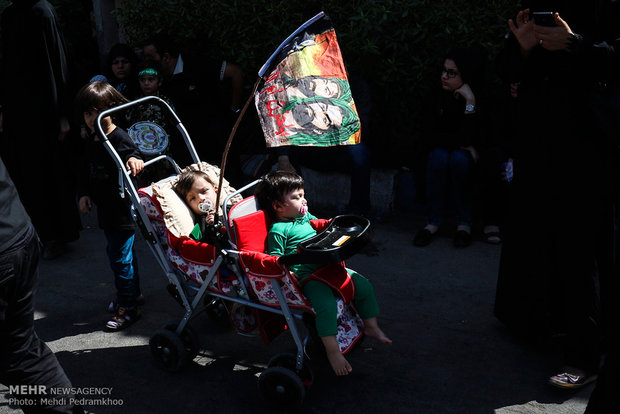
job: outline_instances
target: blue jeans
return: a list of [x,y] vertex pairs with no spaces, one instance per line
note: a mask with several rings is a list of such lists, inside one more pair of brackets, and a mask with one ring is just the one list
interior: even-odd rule
[[137,261],[133,247],[134,245],[135,234],[133,230],[104,230],[107,242],[107,246],[106,250],[111,268],[114,274],[115,285],[117,290],[117,302],[119,306],[126,307],[130,307],[135,306],[136,299],[140,294],[140,288]]
[[427,166],[427,200],[429,212],[428,220],[429,224],[439,226],[443,220],[448,192],[451,188],[452,197],[455,204],[457,225],[471,225],[472,196],[471,183],[471,178],[473,166],[473,160],[467,151],[459,149],[450,151],[443,148],[434,148],[429,155]]

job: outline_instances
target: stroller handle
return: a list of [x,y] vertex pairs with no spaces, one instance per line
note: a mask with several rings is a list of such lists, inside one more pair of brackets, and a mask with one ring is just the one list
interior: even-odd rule
[[168,104],[163,100],[156,96],[146,96],[108,109],[101,112],[97,117],[95,123],[96,131],[104,146],[111,156],[117,167],[119,172],[119,180],[118,180],[120,196],[124,198],[126,189],[131,193],[135,193],[135,199],[138,200],[137,192],[134,187],[129,174],[122,160],[116,150],[110,143],[102,127],[102,120],[107,117],[113,114],[144,103],[152,101],[164,108],[168,115],[174,122],[176,127],[179,131],[187,147],[194,162],[199,164],[200,160],[193,144],[185,128],[179,118]]

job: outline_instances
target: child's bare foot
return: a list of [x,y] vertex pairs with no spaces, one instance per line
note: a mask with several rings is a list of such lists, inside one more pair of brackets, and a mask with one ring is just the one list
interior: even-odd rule
[[324,345],[327,357],[334,371],[337,376],[341,376],[348,375],[352,371],[352,367],[345,358],[343,354],[341,353],[339,345],[337,341],[336,335],[329,335],[331,336],[320,337]]
[[388,344],[392,344],[392,340],[386,336],[384,332],[379,328],[376,316],[364,320],[364,334],[368,336],[373,337],[383,343]]
[[327,353],[327,357],[334,371],[337,376],[344,376],[349,374],[353,369],[344,356],[340,351],[336,351],[338,352]]
[[392,344],[392,340],[386,336],[384,332],[380,329],[377,327],[366,327],[364,331],[364,334],[368,336],[376,338],[378,340],[383,343],[388,344]]

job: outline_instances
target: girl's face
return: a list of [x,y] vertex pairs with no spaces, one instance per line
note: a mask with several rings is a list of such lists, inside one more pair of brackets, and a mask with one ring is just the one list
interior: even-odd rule
[[441,76],[442,88],[446,91],[454,91],[458,89],[463,85],[463,81],[460,73],[455,63],[452,59],[447,59],[444,61],[444,65]]
[[[199,204],[207,201],[210,201],[215,211],[216,196],[217,197],[214,186],[208,181],[202,177],[198,177],[196,177],[189,192],[186,194],[185,199],[187,203],[196,215],[204,215],[206,214],[199,209]],[[208,213],[207,222],[211,223],[214,219],[214,211]]]
[[140,87],[144,96],[156,95],[158,89],[161,85],[161,80],[157,76],[151,75],[144,75],[139,77],[139,81]]
[[[96,131],[94,126],[97,116],[105,109],[98,109],[94,108],[83,112],[84,121],[87,126],[91,131]],[[109,116],[102,119],[102,126],[105,132],[107,125],[111,124],[111,117]]]
[[132,69],[132,65],[128,58],[121,56],[117,56],[119,57],[114,58],[111,64],[111,69],[113,74],[116,78],[120,80],[124,80],[130,76]]
[[296,189],[284,195],[283,201],[275,201],[273,207],[279,220],[292,219],[304,216],[307,212],[307,202],[305,198],[305,194],[304,189]]

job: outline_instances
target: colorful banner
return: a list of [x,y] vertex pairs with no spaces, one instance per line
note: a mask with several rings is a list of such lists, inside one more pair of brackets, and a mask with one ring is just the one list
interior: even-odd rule
[[265,81],[263,87],[255,94],[255,102],[268,148],[286,145],[307,146],[327,146],[356,144],[360,142],[360,122],[352,96],[336,35],[329,19],[322,11],[299,28],[284,41],[260,70],[259,74]]

